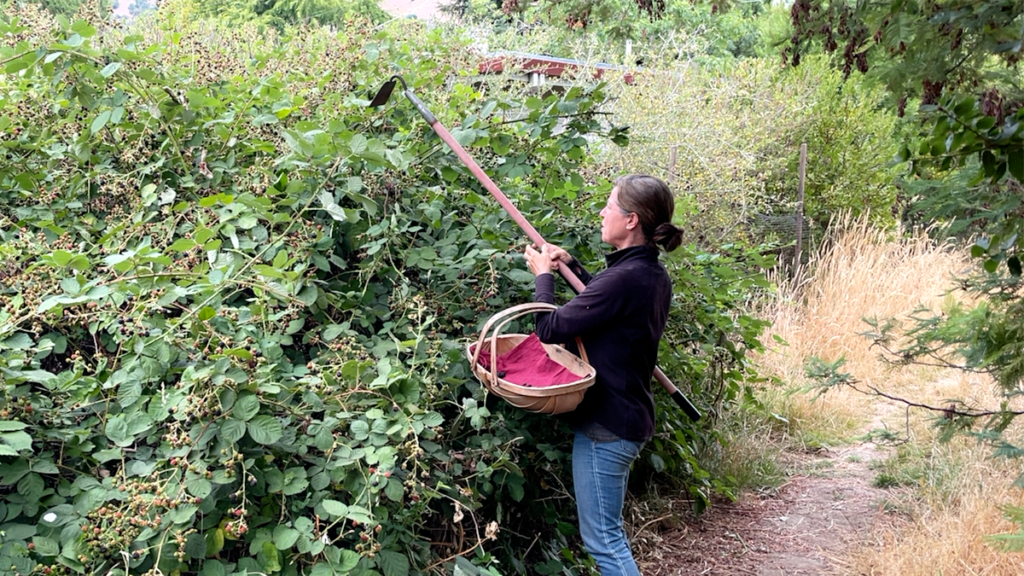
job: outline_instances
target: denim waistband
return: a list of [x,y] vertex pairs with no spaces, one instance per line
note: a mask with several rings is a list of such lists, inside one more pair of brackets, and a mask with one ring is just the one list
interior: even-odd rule
[[621,438],[603,426],[596,422],[589,422],[576,425],[573,431],[583,434],[595,442],[601,443],[619,441]]

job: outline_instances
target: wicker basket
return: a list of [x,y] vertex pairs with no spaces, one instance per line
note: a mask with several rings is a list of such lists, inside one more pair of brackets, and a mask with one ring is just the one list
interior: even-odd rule
[[[582,359],[558,345],[543,344],[549,358],[578,375],[582,375],[581,379],[572,383],[543,387],[532,387],[515,384],[497,376],[497,358],[510,350],[529,336],[521,334],[500,334],[501,330],[511,321],[522,316],[536,312],[556,310],[557,306],[539,302],[516,305],[497,313],[486,322],[477,342],[467,344],[466,353],[474,372],[487,389],[517,407],[534,412],[550,414],[558,414],[574,410],[582,399],[586,389],[594,383],[597,371],[588,363],[587,356],[581,341],[576,338]],[[489,346],[492,360],[490,370],[479,364],[479,353],[483,346]]]

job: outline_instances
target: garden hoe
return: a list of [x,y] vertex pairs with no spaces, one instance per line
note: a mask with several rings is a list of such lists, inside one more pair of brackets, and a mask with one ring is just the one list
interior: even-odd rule
[[[401,82],[405,97],[411,101],[423,118],[440,137],[456,154],[460,160],[473,174],[523,230],[534,244],[539,247],[544,245],[545,241],[536,230],[501,191],[468,153],[417,96],[412,91],[402,77],[396,75],[384,84],[370,103],[369,107],[377,107],[387,103],[397,83]],[[689,417],[695,421],[701,418],[701,413],[668,378],[657,366],[653,375]],[[568,267],[556,261],[557,270],[569,283],[577,293],[584,291],[586,286]]]

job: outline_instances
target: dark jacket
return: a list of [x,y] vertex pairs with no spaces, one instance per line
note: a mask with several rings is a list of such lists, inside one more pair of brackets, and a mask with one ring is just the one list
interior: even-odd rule
[[[632,246],[606,255],[607,269],[593,277],[577,266],[573,266],[587,289],[556,311],[537,315],[536,332],[544,343],[564,343],[575,349],[574,338],[580,335],[592,366],[597,370],[596,383],[587,390],[581,403],[567,418],[574,427],[597,423],[622,438],[634,441],[647,441],[654,433],[654,404],[651,381],[656,364],[658,345],[667,321],[672,293],[671,280],[658,259],[658,249],[642,246]],[[555,304],[553,274],[542,274],[536,278],[535,300]]]

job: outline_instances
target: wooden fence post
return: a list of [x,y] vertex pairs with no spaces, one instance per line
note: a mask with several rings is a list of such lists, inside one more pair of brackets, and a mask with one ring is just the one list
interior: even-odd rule
[[794,274],[798,273],[801,262],[802,236],[804,219],[803,214],[805,183],[807,152],[807,143],[802,143],[800,149],[799,173],[798,190],[798,199],[796,219],[796,243],[794,261]]

